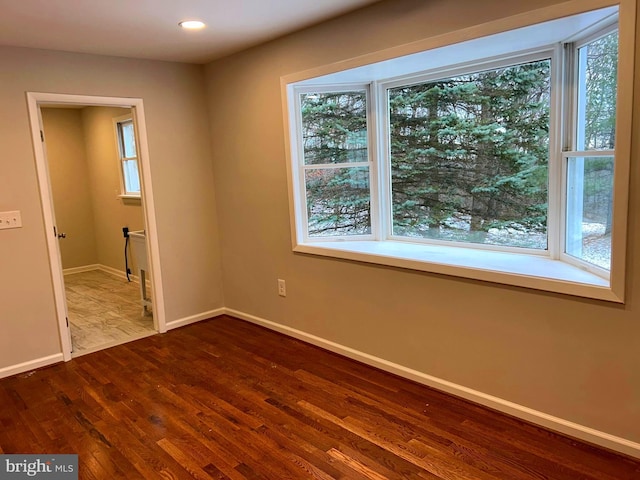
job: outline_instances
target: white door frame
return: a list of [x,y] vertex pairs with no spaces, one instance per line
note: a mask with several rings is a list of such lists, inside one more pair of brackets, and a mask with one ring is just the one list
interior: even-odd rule
[[142,205],[145,222],[147,247],[151,271],[151,283],[153,303],[154,326],[159,333],[166,333],[166,324],[164,298],[162,286],[157,227],[150,169],[150,159],[148,149],[145,118],[142,99],[61,94],[33,92],[27,92],[27,101],[36,165],[52,278],[57,317],[64,361],[70,360],[72,347],[68,331],[65,293],[64,289],[62,265],[60,259],[58,239],[54,232],[54,210],[48,164],[43,139],[40,106],[65,104],[72,105],[115,107],[131,108],[138,135],[139,147],[138,157],[142,186]]

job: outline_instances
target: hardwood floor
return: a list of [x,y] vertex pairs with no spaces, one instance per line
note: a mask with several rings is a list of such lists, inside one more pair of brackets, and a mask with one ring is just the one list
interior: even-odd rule
[[66,363],[0,380],[0,453],[78,453],[81,479],[187,479],[192,478],[281,480],[286,479],[446,479],[451,480],[588,479],[611,480],[640,479],[640,463],[553,433],[250,324],[225,316],[73,359]]
[[139,285],[101,270],[90,271],[65,275],[65,288],[74,356],[82,355],[147,336],[156,334],[151,314],[142,315]]

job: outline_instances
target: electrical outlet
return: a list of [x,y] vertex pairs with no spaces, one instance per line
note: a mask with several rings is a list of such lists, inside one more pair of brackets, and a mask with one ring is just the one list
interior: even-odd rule
[[277,280],[278,284],[278,295],[284,297],[286,297],[286,285],[285,280],[281,279],[279,279]]
[[0,212],[0,229],[22,228],[21,215],[20,211],[8,211],[6,212]]

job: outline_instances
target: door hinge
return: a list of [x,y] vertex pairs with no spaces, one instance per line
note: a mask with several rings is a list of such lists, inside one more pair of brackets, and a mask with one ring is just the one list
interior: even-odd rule
[[44,135],[42,130],[40,130],[41,141],[44,142]]
[[69,327],[69,322],[68,317],[65,317],[66,321],[66,325],[68,329]]

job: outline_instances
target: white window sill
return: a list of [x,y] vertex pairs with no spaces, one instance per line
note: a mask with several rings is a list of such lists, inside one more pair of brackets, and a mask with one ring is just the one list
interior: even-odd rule
[[141,195],[127,194],[121,194],[117,196],[122,199],[133,200],[141,200]]
[[429,245],[387,241],[336,241],[334,242],[309,242],[295,246],[294,252],[305,253],[436,273],[559,293],[622,303],[621,299],[611,290],[610,281],[572,265],[543,256],[493,251],[468,248]]

